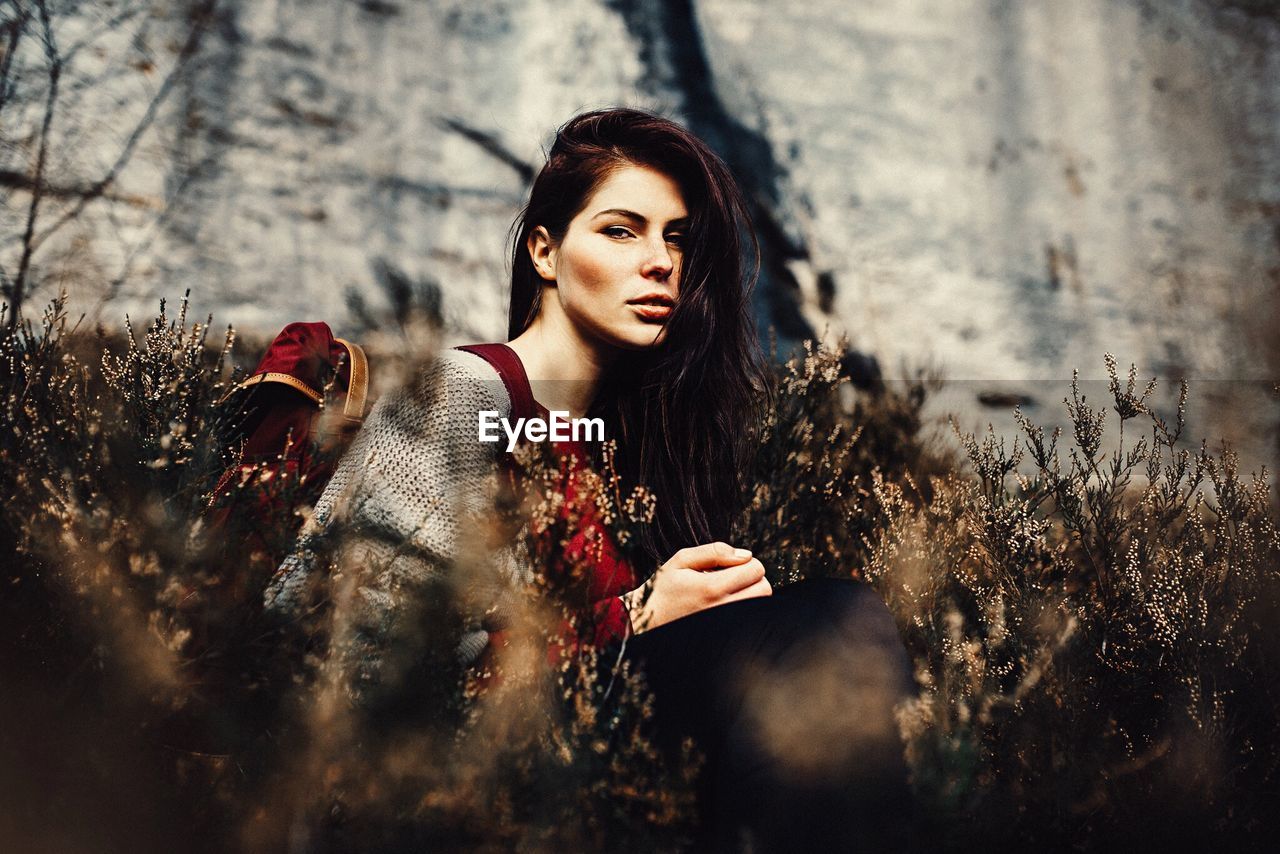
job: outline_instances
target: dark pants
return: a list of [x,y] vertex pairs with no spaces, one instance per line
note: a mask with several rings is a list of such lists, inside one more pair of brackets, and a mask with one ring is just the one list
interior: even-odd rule
[[845,579],[814,579],[778,588],[772,597],[735,602],[693,614],[629,639],[624,653],[644,674],[654,696],[658,742],[672,752],[689,736],[705,757],[698,793],[702,833],[696,850],[811,851],[896,850],[907,844],[911,813],[901,741],[893,714],[894,706],[913,692],[909,660],[886,606],[868,585]]

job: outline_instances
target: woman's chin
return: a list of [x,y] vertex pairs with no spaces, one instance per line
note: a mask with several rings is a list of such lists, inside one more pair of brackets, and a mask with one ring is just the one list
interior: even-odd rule
[[620,344],[623,348],[631,350],[648,350],[660,347],[666,341],[666,330],[662,326],[654,330],[647,329],[638,334],[632,334],[627,336],[625,343]]
[[662,345],[667,338],[665,325],[652,323],[639,323],[599,330],[593,337],[612,348],[630,351],[640,351],[653,349]]

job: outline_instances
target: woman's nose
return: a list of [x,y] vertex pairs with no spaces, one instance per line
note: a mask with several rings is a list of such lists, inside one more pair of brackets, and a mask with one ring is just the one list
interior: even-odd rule
[[642,274],[647,278],[665,280],[671,275],[674,269],[674,261],[670,249],[664,239],[651,251],[642,268]]

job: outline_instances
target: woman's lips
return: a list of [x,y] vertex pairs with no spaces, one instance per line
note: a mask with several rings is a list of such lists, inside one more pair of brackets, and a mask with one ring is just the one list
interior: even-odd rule
[[663,320],[667,319],[673,310],[672,306],[656,303],[629,303],[630,307],[636,311],[642,319],[649,320]]

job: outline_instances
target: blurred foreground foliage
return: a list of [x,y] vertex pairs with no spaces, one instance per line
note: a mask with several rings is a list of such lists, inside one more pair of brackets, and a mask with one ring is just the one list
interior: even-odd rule
[[[370,733],[353,720],[324,665],[327,624],[320,616],[282,631],[261,618],[261,591],[320,485],[281,478],[267,487],[281,511],[273,524],[248,511],[262,496],[235,496],[227,525],[211,533],[205,514],[214,481],[235,456],[222,396],[235,382],[232,333],[211,346],[208,326],[161,314],[139,337],[69,329],[63,304],[53,304],[40,325],[2,323],[0,337],[0,487],[8,500],[0,533],[6,564],[0,608],[0,786],[8,817],[0,832],[21,848],[385,850],[412,848],[673,850],[690,839],[690,781],[697,762],[666,768],[649,744],[644,687],[625,675],[605,686],[590,649],[550,667],[540,631],[558,618],[532,605],[495,686],[482,691],[444,657],[422,672],[442,677],[400,725]],[[1072,436],[1048,435],[1026,420],[1017,439],[962,436],[958,451],[926,439],[922,410],[931,383],[913,379],[898,391],[854,393],[833,352],[814,347],[782,368],[751,482],[755,491],[733,539],[756,550],[777,585],[814,575],[854,575],[872,583],[888,603],[917,666],[920,695],[899,713],[904,747],[913,774],[921,846],[964,849],[1004,842],[1099,848],[1121,843],[1196,848],[1213,841],[1255,845],[1272,831],[1279,765],[1280,545],[1274,494],[1265,475],[1243,477],[1232,453],[1184,448],[1181,410],[1161,418],[1131,373],[1125,382],[1108,356],[1113,399],[1097,407],[1072,390]],[[643,517],[605,475],[592,498],[620,525]],[[532,554],[542,556],[570,531],[544,506]],[[1119,446],[1102,446],[1106,419],[1120,419]]]

